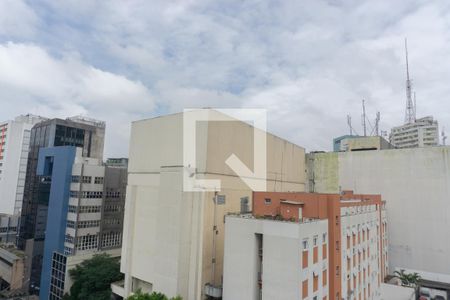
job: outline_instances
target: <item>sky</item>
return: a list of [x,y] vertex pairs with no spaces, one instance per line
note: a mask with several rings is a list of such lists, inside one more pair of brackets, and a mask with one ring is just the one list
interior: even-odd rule
[[403,124],[406,104],[404,38],[408,39],[410,72],[417,99],[417,117],[432,115],[439,121],[440,131],[444,127],[450,129],[450,1],[417,0],[405,1],[379,0],[375,1],[303,0],[256,1],[252,0],[116,1],[73,0],[61,1],[0,0],[0,120],[7,120],[26,113],[62,118],[81,115],[107,121],[105,156],[127,156],[131,121],[182,111],[186,108],[216,107],[221,108],[266,108],[268,115],[268,130],[303,147],[308,151],[331,150],[333,138],[348,133],[347,115],[351,115],[355,132],[361,134],[361,101],[365,98],[368,117],[373,125],[377,110],[381,113],[380,129],[390,132],[391,127]]

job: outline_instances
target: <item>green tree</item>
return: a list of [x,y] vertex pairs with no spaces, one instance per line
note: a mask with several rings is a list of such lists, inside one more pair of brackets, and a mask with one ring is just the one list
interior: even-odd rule
[[170,299],[165,295],[161,293],[157,292],[153,292],[152,294],[144,293],[143,294],[141,290],[139,290],[136,292],[131,296],[126,299],[129,300],[181,300],[183,299],[179,296],[171,298]]
[[120,264],[118,258],[113,258],[106,254],[99,254],[94,256],[90,259],[84,261],[75,268],[69,271],[69,273],[73,281],[73,284],[70,290],[70,295],[66,295],[64,299],[71,300],[111,300],[111,291],[110,284],[123,279],[123,276],[120,272]]

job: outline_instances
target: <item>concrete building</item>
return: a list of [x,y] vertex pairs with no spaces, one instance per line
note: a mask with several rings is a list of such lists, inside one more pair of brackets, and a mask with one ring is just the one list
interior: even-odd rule
[[3,243],[0,247],[0,296],[2,292],[13,293],[22,293],[24,289],[24,252],[17,249],[11,244],[7,245]]
[[386,202],[389,227],[389,274],[396,270],[404,269],[408,272],[417,272],[425,278],[429,278],[439,282],[450,283],[450,262],[448,258],[450,254],[450,242],[447,231],[450,212],[450,151],[450,147],[430,147],[426,148],[400,149],[373,151],[307,154],[308,178],[308,189],[312,192],[337,193],[341,190],[351,189],[363,193],[380,193]]
[[25,179],[24,200],[21,215],[21,220],[19,236],[17,240],[18,247],[26,252],[27,259],[26,264],[26,271],[27,281],[30,286],[30,291],[34,293],[38,292],[41,279],[40,277],[41,273],[49,203],[50,189],[52,185],[51,177],[47,176],[41,176],[37,174],[37,169],[39,154],[41,148],[51,147],[70,146],[82,148],[82,156],[96,158],[102,160],[104,140],[105,126],[105,122],[79,117],[73,117],[65,120],[59,119],[53,119],[44,121],[37,124],[31,130],[29,155],[28,156],[27,171]]
[[390,136],[390,143],[396,148],[405,148],[428,147],[435,146],[439,145],[439,133],[438,124],[437,120],[434,120],[432,116],[428,116],[420,119],[416,119],[413,123],[408,123],[404,125],[392,128]]
[[[82,149],[71,146],[60,146],[62,147],[41,148],[39,154],[37,175],[48,177],[50,182],[49,204],[40,289],[40,300],[61,300],[64,294],[70,290],[71,281],[68,272],[76,263],[90,257],[95,253],[106,250],[120,249],[122,237],[123,214],[127,172],[126,168],[111,167],[104,165],[101,160],[94,158],[87,158],[82,156]],[[115,250],[116,256],[120,254],[120,250]]]
[[333,140],[333,152],[348,151],[355,151],[376,150],[380,150],[391,149],[394,147],[390,143],[380,136],[356,136],[344,135]]
[[[233,153],[252,169],[254,163],[253,148],[254,127],[231,118],[226,122],[199,122],[197,132],[196,142],[198,146],[197,167],[194,171],[183,165],[183,114],[176,114],[132,123],[128,182],[125,214],[121,269],[125,276],[125,284],[116,284],[111,287],[120,296],[127,297],[133,292],[140,288],[144,291],[160,291],[171,297],[179,295],[186,300],[195,300],[221,296],[223,264],[224,216],[229,213],[247,211],[252,203],[252,191],[233,171],[225,162]],[[267,138],[267,178],[254,179],[267,182],[267,189],[274,191],[305,191],[304,149],[275,136],[264,133]],[[198,179],[221,179],[221,190],[216,192],[192,192],[183,190],[183,174],[187,171]],[[221,113],[210,111],[212,115]]]
[[226,217],[224,267],[224,300],[295,299],[381,299],[380,286],[386,274],[387,263],[386,240],[386,221],[384,205],[379,195],[357,195],[350,191],[339,194],[255,192],[253,198],[253,209],[252,214],[231,215]]
[[22,205],[29,148],[31,128],[39,122],[45,120],[44,118],[31,115],[21,115],[12,120],[6,121],[0,123],[0,208],[0,214],[15,215],[20,215]]

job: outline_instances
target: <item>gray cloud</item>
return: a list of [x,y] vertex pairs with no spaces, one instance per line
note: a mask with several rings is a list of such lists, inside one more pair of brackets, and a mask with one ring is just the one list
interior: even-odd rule
[[[405,103],[403,37],[409,38],[411,71],[417,96],[419,116],[433,114],[443,125],[450,129],[450,108],[448,79],[450,75],[450,23],[450,5],[445,1],[235,1],[107,1],[42,1],[30,3],[14,0],[16,8],[9,11],[8,29],[0,31],[0,68],[0,96],[4,99],[11,97],[27,103],[26,108],[33,108],[49,115],[78,112],[106,119],[109,132],[114,132],[114,139],[108,138],[107,155],[126,155],[128,127],[132,120],[195,107],[265,107],[269,113],[269,130],[312,150],[330,150],[332,137],[347,133],[346,114],[352,114],[355,128],[360,128],[361,99],[365,99],[372,120],[377,110],[382,112],[382,130],[402,123]],[[7,110],[0,113],[2,118],[9,118],[20,110],[10,106]],[[23,20],[17,33],[11,28]]]

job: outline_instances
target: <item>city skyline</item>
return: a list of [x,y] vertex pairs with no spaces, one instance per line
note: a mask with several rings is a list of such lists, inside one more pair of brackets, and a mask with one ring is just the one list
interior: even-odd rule
[[439,130],[450,127],[450,103],[447,99],[450,89],[445,79],[449,77],[450,61],[446,58],[450,48],[450,31],[446,22],[450,14],[450,5],[443,1],[411,1],[393,4],[389,1],[361,2],[316,1],[312,2],[238,2],[216,3],[205,1],[165,3],[161,2],[136,2],[131,5],[119,2],[98,3],[1,1],[0,8],[0,86],[3,108],[0,112],[1,120],[13,119],[17,115],[29,113],[60,118],[81,114],[107,121],[105,156],[127,156],[131,121],[199,107],[268,108],[268,130],[309,150],[331,150],[333,137],[348,133],[346,114],[352,115],[354,126],[360,135],[361,100],[365,99],[369,118],[374,120],[376,111],[381,111],[381,129],[386,131],[403,123],[406,98],[405,81],[404,37],[408,37],[410,73],[417,96],[417,118],[432,115],[439,123]]

